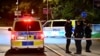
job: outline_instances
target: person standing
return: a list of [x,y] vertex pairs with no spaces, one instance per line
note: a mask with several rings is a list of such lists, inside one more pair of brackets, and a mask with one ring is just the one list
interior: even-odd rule
[[74,32],[75,40],[76,52],[75,54],[81,54],[82,52],[82,48],[81,41],[82,39],[84,34],[83,25],[81,25],[81,21],[76,21],[76,26]]
[[66,42],[67,42],[66,45],[66,53],[69,53],[70,55],[71,51],[69,51],[70,42],[71,42],[72,29],[72,21],[71,23],[70,19],[67,19],[66,23],[65,24],[65,35],[67,39]]
[[91,24],[89,23],[87,23],[85,28],[85,32],[86,42],[86,52],[91,52],[90,50],[91,44],[92,46],[91,34],[92,33]]

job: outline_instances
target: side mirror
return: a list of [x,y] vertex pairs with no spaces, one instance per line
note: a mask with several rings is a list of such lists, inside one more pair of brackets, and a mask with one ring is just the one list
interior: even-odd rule
[[8,28],[8,31],[12,31],[12,29],[10,28]]

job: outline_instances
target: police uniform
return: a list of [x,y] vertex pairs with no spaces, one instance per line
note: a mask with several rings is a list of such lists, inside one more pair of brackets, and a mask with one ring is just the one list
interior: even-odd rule
[[82,40],[84,34],[83,25],[81,25],[81,21],[77,21],[76,24],[76,26],[74,32],[75,40],[76,52],[75,54],[81,54],[82,52],[81,40]]
[[70,22],[66,22],[65,27],[65,33],[66,31],[65,35],[67,39],[67,40],[66,43],[67,41],[66,46],[66,53],[71,53],[69,50],[69,48],[71,40],[72,31],[72,27],[71,20]]
[[90,47],[92,44],[91,37],[91,33],[92,31],[90,27],[90,24],[87,24],[85,28],[85,37],[89,39],[86,40],[86,52],[92,52],[90,51]]

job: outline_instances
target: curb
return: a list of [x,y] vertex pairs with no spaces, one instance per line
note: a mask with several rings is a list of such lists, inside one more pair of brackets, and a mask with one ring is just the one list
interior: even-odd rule
[[65,56],[60,53],[56,51],[49,47],[50,46],[45,45],[45,47],[54,52],[58,55],[61,56]]

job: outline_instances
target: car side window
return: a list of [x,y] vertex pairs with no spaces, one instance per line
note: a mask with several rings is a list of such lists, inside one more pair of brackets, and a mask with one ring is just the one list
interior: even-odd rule
[[51,21],[47,22],[44,26],[45,27],[50,27],[51,25]]
[[54,21],[53,24],[54,27],[64,26],[66,22],[67,21]]

